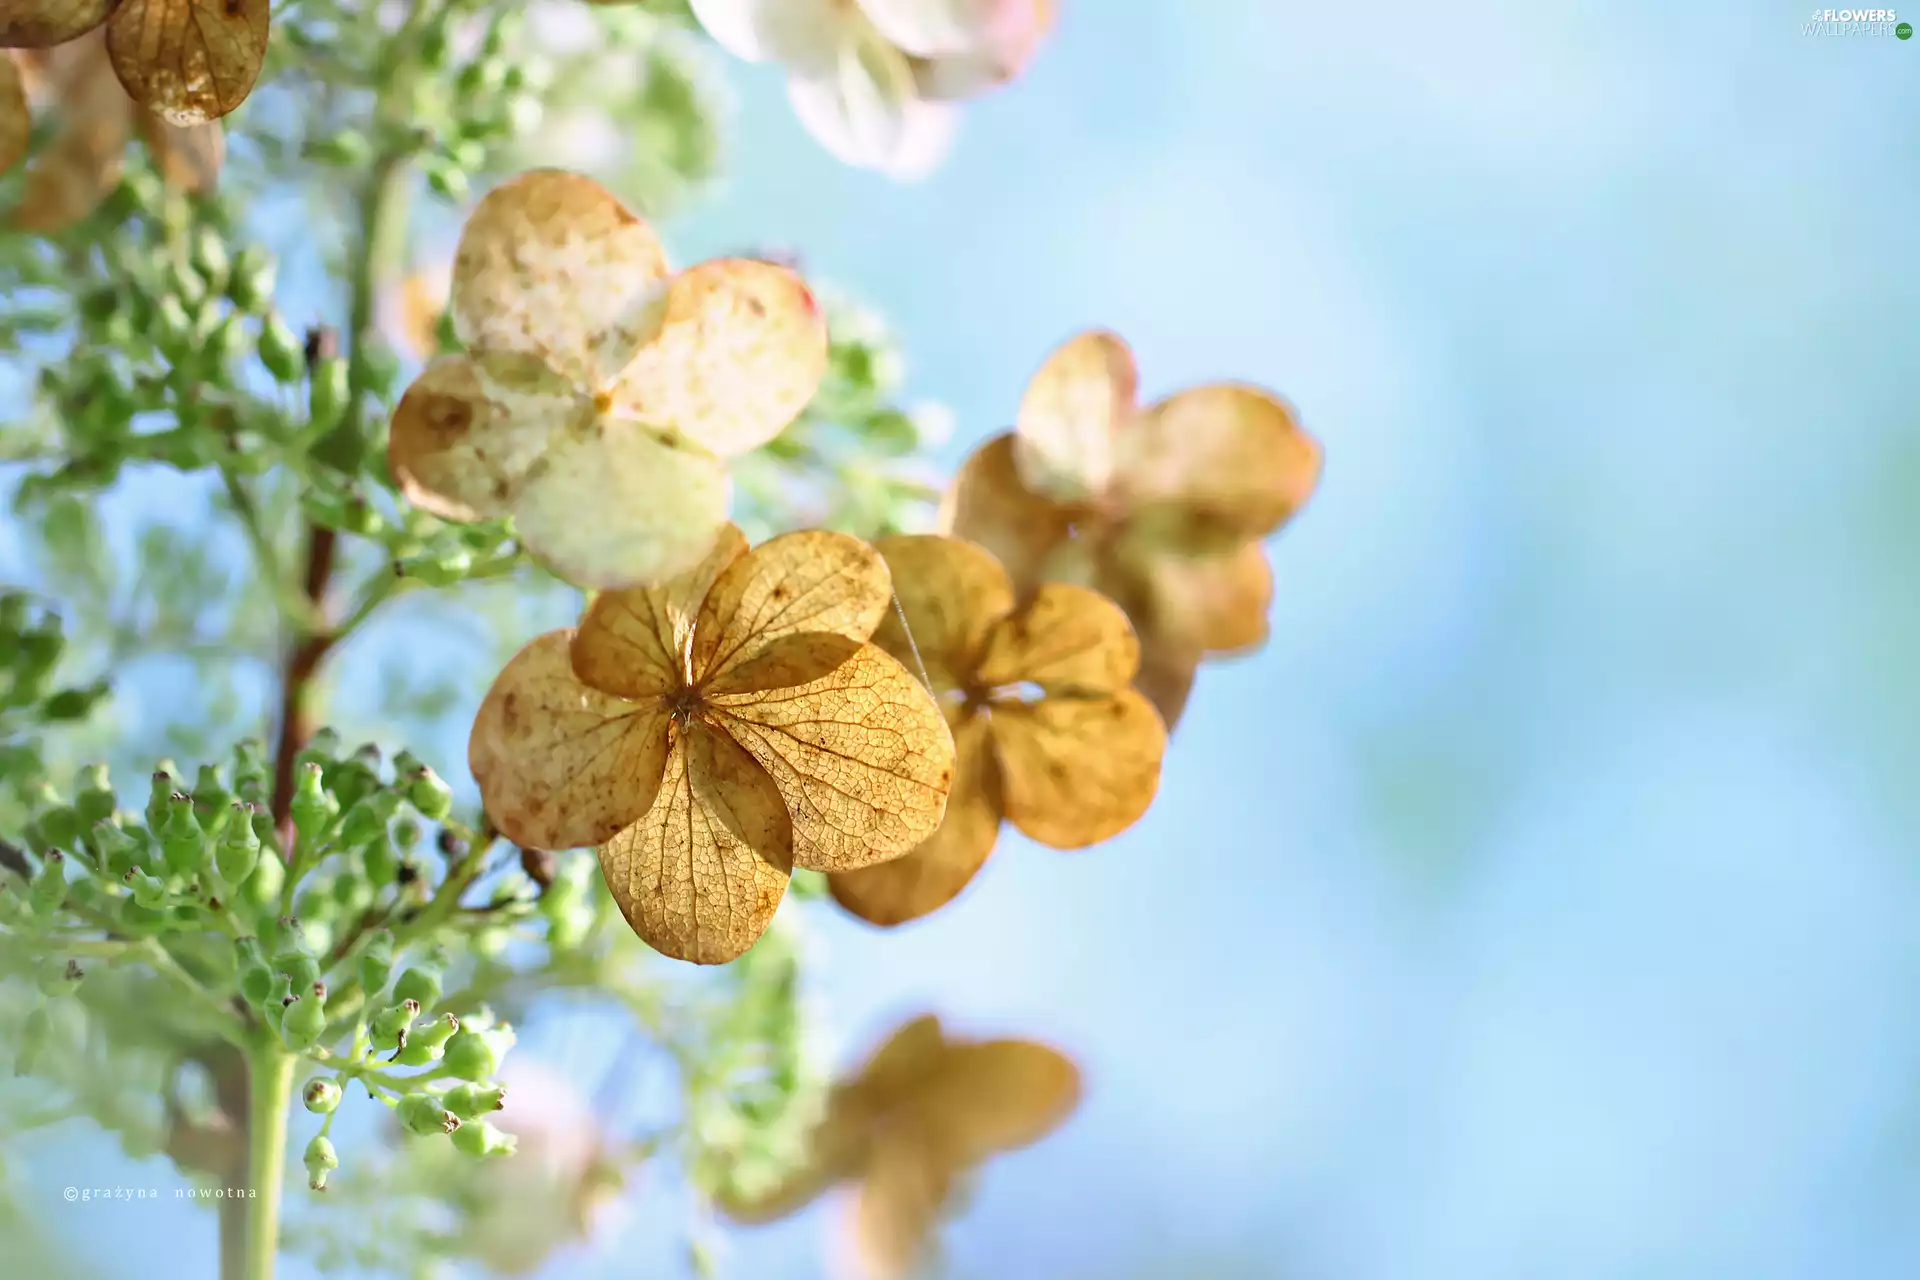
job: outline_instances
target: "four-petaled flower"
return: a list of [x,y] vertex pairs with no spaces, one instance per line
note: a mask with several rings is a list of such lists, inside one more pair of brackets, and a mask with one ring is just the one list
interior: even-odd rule
[[487,695],[473,725],[468,761],[497,829],[521,845],[549,850],[596,844],[609,890],[640,937],[663,954],[700,963],[721,963],[739,956],[764,932],[784,894],[792,865],[825,872],[852,870],[904,854],[939,826],[954,767],[952,739],[932,694],[895,659],[868,641],[892,599],[888,569],[872,547],[844,535],[812,530],[780,536],[749,552],[740,531],[728,524],[704,562],[666,584],[599,594],[575,631],[555,631],[535,639],[508,663]]
[[994,1155],[1030,1145],[1059,1126],[1079,1103],[1081,1075],[1072,1061],[1048,1045],[1013,1039],[972,1041],[947,1038],[934,1015],[922,1015],[897,1030],[854,1077],[832,1089],[824,1116],[811,1136],[809,1159],[779,1184],[749,1198],[730,1192],[720,1205],[737,1222],[765,1222],[788,1216],[843,1181],[859,1184],[853,1214],[854,1241],[865,1270],[878,1279],[904,1276],[918,1263],[957,1179]]
[[212,121],[233,111],[252,91],[264,60],[269,35],[271,0],[5,0],[0,5],[0,48],[45,49],[67,44],[102,28],[104,52],[128,97],[173,125],[186,126]]
[[455,331],[468,352],[432,362],[405,393],[394,414],[387,458],[392,476],[415,505],[457,522],[512,515],[524,546],[562,576],[587,587],[610,588],[661,582],[700,561],[726,519],[731,492],[725,461],[776,437],[806,407],[826,367],[828,342],[823,316],[803,281],[790,270],[750,259],[718,259],[671,275],[652,229],[590,178],[556,170],[535,170],[493,189],[476,207],[461,234],[452,271],[451,309]]
[[1026,67],[1054,22],[1054,0],[691,0],[695,15],[718,43],[744,60],[779,62],[789,73],[789,95],[804,126],[841,162],[905,179],[924,176],[943,160],[958,121],[958,102],[1013,80]]
[[1124,607],[1140,638],[1143,663],[1135,684],[1153,700],[1169,728],[1179,721],[1199,662],[1209,655],[1251,650],[1266,640],[1273,576],[1260,541],[1283,525],[1310,497],[1319,479],[1322,452],[1281,399],[1258,387],[1224,382],[1185,390],[1143,409],[1137,402],[1137,375],[1131,351],[1117,335],[1096,330],[1076,336],[1054,352],[1032,380],[1020,405],[1015,432],[990,439],[965,462],[943,503],[942,529],[985,546],[1005,565],[1022,595],[1051,580],[1088,584]]
[[889,615],[873,639],[905,663],[917,652],[942,698],[956,748],[955,775],[941,829],[906,856],[877,866],[829,875],[831,894],[849,911],[875,924],[893,925],[925,915],[952,900],[975,875],[995,845],[1003,817],[1037,842],[1074,850],[1109,839],[1143,815],[1156,793],[1167,734],[1147,698],[1128,686],[1138,665],[1138,645],[1124,614],[1111,602],[1084,587],[1048,583],[1019,609],[1007,573],[983,548],[959,539],[922,535],[887,538],[876,544],[891,569],[907,627]]
[[58,132],[28,170],[23,198],[11,216],[15,227],[40,232],[57,232],[89,215],[119,182],[126,144],[137,129],[163,179],[172,187],[197,195],[214,188],[226,152],[221,124],[211,121],[183,127],[170,123],[133,102],[111,70],[104,38],[97,32],[52,49],[15,51],[0,58],[0,173],[24,156],[31,128],[28,97],[50,101],[60,118]]

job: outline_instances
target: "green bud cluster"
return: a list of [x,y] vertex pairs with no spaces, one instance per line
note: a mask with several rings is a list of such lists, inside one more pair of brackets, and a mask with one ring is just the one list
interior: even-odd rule
[[82,687],[55,688],[54,676],[67,646],[59,617],[37,606],[28,594],[15,590],[0,591],[0,741],[8,736],[3,732],[9,721],[55,723],[85,720],[109,691],[104,681]]

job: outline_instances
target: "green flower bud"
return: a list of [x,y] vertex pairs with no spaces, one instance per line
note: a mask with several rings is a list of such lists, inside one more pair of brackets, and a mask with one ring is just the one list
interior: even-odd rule
[[408,815],[402,815],[392,824],[391,833],[396,847],[402,850],[412,850],[423,838],[424,830],[420,822]]
[[16,1043],[15,1060],[15,1075],[20,1076],[31,1074],[51,1039],[51,1018],[46,1008],[42,1006],[32,1009],[24,1021]]
[[58,848],[50,848],[43,857],[42,864],[32,880],[30,888],[30,902],[35,912],[43,918],[54,914],[66,900],[68,886],[65,871],[65,856]]
[[253,826],[251,806],[235,799],[230,806],[230,815],[226,822],[215,851],[215,870],[223,885],[235,887],[243,886],[256,869],[260,858],[261,844]]
[[79,986],[84,976],[84,971],[76,959],[69,958],[64,961],[50,957],[41,962],[37,972],[37,984],[41,993],[50,998],[56,998],[72,994]]
[[305,372],[304,349],[298,336],[278,313],[271,313],[262,322],[257,347],[262,362],[278,382],[287,385],[295,384]]
[[235,257],[231,273],[228,278],[227,295],[237,308],[252,314],[259,314],[270,302],[275,284],[276,264],[272,255],[261,245],[247,245]]
[[255,803],[260,799],[248,793],[250,785],[263,790],[268,780],[270,765],[264,754],[264,746],[256,739],[245,739],[236,744],[234,751],[234,764],[233,771],[236,789],[242,798]]
[[416,1002],[421,1009],[430,1010],[438,1003],[442,990],[442,975],[438,968],[429,964],[409,966],[401,975],[394,987],[395,999]]
[[358,962],[358,975],[361,986],[369,1001],[385,989],[391,975],[393,963],[392,935],[389,930],[382,929],[370,935],[364,944]]
[[340,843],[350,848],[358,848],[385,837],[388,823],[398,808],[400,798],[391,791],[379,790],[366,795],[349,809],[342,825]]
[[408,1042],[396,1060],[403,1065],[419,1066],[440,1059],[445,1045],[460,1029],[460,1023],[453,1014],[449,1013],[420,1024],[411,1031]]
[[224,289],[232,263],[225,243],[213,228],[202,226],[197,233],[192,246],[191,259],[194,267],[210,286],[217,290]]
[[275,974],[268,964],[257,939],[250,936],[236,940],[236,964],[243,996],[253,1006],[262,1006],[273,993],[276,982]]
[[178,363],[191,354],[193,321],[181,296],[176,292],[170,292],[161,297],[155,309],[155,319],[151,331],[156,346],[171,362]]
[[[323,356],[309,365],[308,426],[315,436],[320,436],[332,430],[340,421],[349,397],[348,368],[346,361],[339,356]],[[341,470],[358,469],[341,466]]]
[[170,871],[185,877],[193,877],[203,865],[207,849],[206,836],[195,815],[192,801],[186,794],[175,792],[168,802],[168,813],[160,833],[163,854]]
[[[263,838],[262,853],[253,871],[242,888],[242,898],[256,910],[267,911],[277,907],[287,874],[287,868],[275,840],[271,845]],[[261,814],[256,814],[255,831],[259,835]]]
[[469,1156],[482,1157],[510,1155],[517,1149],[517,1139],[514,1135],[505,1133],[487,1121],[478,1121],[470,1124],[462,1124],[452,1132],[451,1139],[456,1148]]
[[374,1018],[370,1030],[370,1043],[375,1050],[381,1052],[395,1052],[405,1047],[413,1021],[420,1014],[420,1007],[416,1001],[404,1000],[379,1012]]
[[149,829],[157,835],[166,821],[171,797],[179,789],[171,769],[161,768],[152,775],[150,792],[145,814]]
[[474,564],[472,554],[462,547],[453,547],[425,552],[396,561],[395,570],[398,575],[434,587],[448,586],[463,581],[471,572]]
[[324,1031],[326,1024],[325,1004],[327,989],[323,983],[314,983],[308,996],[298,999],[286,1006],[280,1031],[283,1042],[290,1051],[301,1054],[312,1048]]
[[333,1079],[325,1077],[314,1077],[307,1082],[302,1091],[302,1101],[308,1111],[317,1114],[328,1114],[336,1109],[343,1096],[343,1092],[339,1084]]
[[408,799],[423,816],[435,821],[443,820],[451,811],[453,799],[451,789],[431,768],[423,767],[411,777],[408,783]]
[[125,873],[123,880],[130,888],[136,905],[149,910],[157,910],[166,904],[167,892],[165,880],[136,868]]
[[88,827],[111,818],[116,808],[115,794],[111,785],[107,765],[94,763],[82,770],[73,807],[81,823]]
[[443,1095],[444,1105],[464,1121],[476,1119],[493,1111],[503,1109],[504,1105],[505,1086],[497,1083],[462,1083]]
[[[315,1191],[322,1191],[326,1189],[328,1173],[339,1166],[336,1150],[330,1140],[324,1135],[316,1135],[308,1144],[303,1155],[303,1163],[308,1174],[310,1188]],[[329,1082],[316,1080],[316,1084]],[[336,1085],[335,1094],[339,1093]]]
[[217,766],[212,764],[204,764],[199,768],[192,792],[196,816],[210,837],[217,837],[229,815],[234,796],[226,789]]
[[318,983],[321,976],[321,969],[318,960],[310,954],[283,952],[273,958],[271,965],[276,972],[285,975],[294,990],[304,990]]
[[124,877],[127,872],[137,867],[144,868],[146,851],[143,843],[110,821],[95,822],[90,841],[108,873],[116,878]]
[[366,845],[362,851],[366,882],[372,888],[382,887],[394,881],[398,866],[389,837],[383,831]]
[[430,188],[448,202],[458,204],[466,199],[470,191],[470,180],[468,174],[449,158],[440,156],[430,156],[422,164]]
[[298,767],[296,788],[290,806],[304,857],[309,847],[317,844],[323,832],[332,820],[335,803],[323,788],[323,768],[318,762],[310,761]]
[[364,134],[355,130],[345,130],[312,144],[309,149],[309,155],[318,162],[346,167],[355,167],[365,162],[371,154],[371,145]]
[[396,1115],[402,1125],[412,1132],[424,1136],[452,1133],[461,1126],[460,1118],[444,1108],[437,1096],[424,1092],[416,1092],[403,1096],[396,1109]]
[[298,1001],[285,974],[276,974],[266,1000],[261,1003],[260,1010],[266,1023],[276,1035],[280,1034],[286,1010]]
[[499,1063],[498,1056],[485,1034],[462,1030],[451,1037],[445,1047],[443,1069],[447,1074],[460,1079],[476,1082],[489,1080],[496,1074]]
[[71,806],[57,805],[42,813],[38,821],[41,836],[49,845],[69,849],[79,843],[83,830],[77,810]]

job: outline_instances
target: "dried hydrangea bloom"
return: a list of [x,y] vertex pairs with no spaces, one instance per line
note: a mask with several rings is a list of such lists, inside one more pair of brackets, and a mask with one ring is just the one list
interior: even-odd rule
[[173,126],[188,126],[212,121],[234,110],[250,94],[263,64],[268,39],[271,0],[0,0],[0,47],[44,49],[63,45],[99,30],[110,64],[129,97]]
[[925,1014],[898,1029],[855,1076],[835,1087],[810,1141],[809,1160],[784,1181],[749,1200],[730,1197],[720,1205],[735,1221],[768,1222],[794,1213],[840,1183],[857,1184],[851,1228],[862,1269],[876,1280],[905,1276],[919,1263],[957,1179],[994,1155],[1030,1145],[1057,1128],[1078,1105],[1081,1075],[1073,1062],[1054,1048],[1028,1041],[1008,1039],[973,1041],[948,1038],[935,1017]]
[[789,72],[789,95],[804,126],[841,162],[906,179],[924,176],[944,159],[958,120],[957,102],[1004,84],[1023,72],[1053,24],[1054,0],[733,0],[692,0],[693,12],[716,42],[744,60],[777,62]]
[[1146,812],[1157,790],[1167,733],[1148,700],[1128,685],[1138,665],[1138,645],[1120,608],[1084,587],[1048,583],[1019,608],[1006,571],[980,546],[950,537],[920,535],[889,538],[875,544],[889,564],[907,626],[890,614],[874,641],[908,663],[916,647],[942,700],[955,743],[956,767],[945,818],[935,834],[902,859],[829,877],[831,892],[840,905],[870,922],[888,927],[923,916],[948,903],[969,883],[991,853],[1004,819],[1042,844],[1063,849],[1083,848],[1119,834]]
[[601,593],[576,629],[541,635],[509,662],[487,695],[473,725],[468,758],[488,813],[501,831],[522,846],[549,849],[596,845],[611,893],[637,934],[659,952],[696,963],[721,963],[739,956],[765,931],[785,891],[792,866],[837,873],[899,857],[938,828],[953,775],[953,742],[931,693],[895,659],[868,641],[892,599],[887,566],[871,547],[845,535],[810,530],[778,537],[749,552],[739,530],[728,524],[705,561],[662,586]]
[[451,312],[466,354],[432,362],[406,392],[392,417],[389,471],[414,504],[455,522],[512,515],[525,547],[563,577],[593,589],[657,583],[684,571],[706,555],[727,515],[731,489],[725,460],[770,441],[804,409],[825,371],[828,343],[823,316],[798,274],[749,259],[719,259],[673,274],[652,229],[591,178],[556,170],[534,170],[496,188],[477,205],[463,230],[453,264]]
[[137,129],[166,184],[194,195],[211,191],[217,182],[225,156],[224,133],[217,121],[179,127],[143,110],[129,97],[112,70],[103,34],[98,31],[55,48],[14,51],[10,65],[17,65],[33,99],[57,113],[60,129],[31,165],[20,204],[11,214],[14,226],[45,233],[60,231],[90,214],[120,181],[126,143]]
[[941,528],[984,545],[1002,561],[1023,596],[1049,580],[1088,584],[1124,607],[1140,638],[1143,662],[1135,684],[1150,696],[1170,728],[1179,720],[1199,663],[1209,655],[1251,651],[1266,640],[1273,577],[1260,541],[1280,528],[1311,497],[1321,472],[1321,451],[1284,401],[1259,387],[1225,382],[1184,390],[1143,409],[1138,403],[1134,358],[1122,338],[1095,330],[1075,337],[1053,353],[1030,383],[1019,409],[1015,432],[992,438],[965,462],[943,502]]

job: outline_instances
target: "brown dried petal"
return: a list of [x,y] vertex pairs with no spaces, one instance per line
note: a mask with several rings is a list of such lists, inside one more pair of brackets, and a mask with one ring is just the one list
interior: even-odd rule
[[1208,556],[1154,555],[1141,566],[1149,601],[1150,618],[1142,625],[1171,641],[1216,653],[1243,651],[1261,646],[1268,637],[1268,615],[1273,593],[1273,576],[1263,545],[1251,541],[1228,553]]
[[953,739],[931,694],[896,661],[877,648],[832,634],[802,637],[816,645],[851,650],[826,676],[792,687],[708,696],[727,729],[771,774],[793,818],[795,865],[824,872],[848,871],[901,855],[931,835],[941,820],[954,766]]
[[565,387],[533,361],[491,356],[486,370],[468,357],[448,356],[430,363],[403,395],[392,420],[388,448],[388,468],[405,496],[415,505],[445,519],[466,522],[507,514],[514,494],[562,426],[580,411]]
[[1202,655],[1192,647],[1158,639],[1149,632],[1141,640],[1141,664],[1133,685],[1152,703],[1170,733],[1180,720],[1189,699]]
[[468,759],[486,810],[502,834],[519,844],[548,850],[601,844],[642,818],[654,805],[668,756],[666,711],[656,702],[636,703],[610,697],[581,683],[574,675],[568,650],[574,633],[564,629],[537,637],[507,664],[485,697],[471,731]]
[[478,203],[466,223],[456,251],[452,274],[451,308],[458,337],[471,348],[532,354],[585,391],[599,390],[617,374],[658,322],[661,285],[668,274],[663,252],[654,231],[607,190],[584,175],[551,169],[527,172],[494,188]]
[[1002,563],[1019,594],[1030,590],[1044,580],[1043,568],[1052,550],[1066,538],[1076,511],[1027,490],[1014,463],[1014,436],[1005,433],[986,442],[964,462],[943,499],[939,523],[940,531],[980,544]]
[[902,1280],[912,1274],[923,1257],[942,1209],[952,1192],[953,1171],[929,1145],[919,1130],[908,1128],[884,1133],[874,1142],[852,1210],[852,1234],[861,1273],[870,1280]]
[[726,963],[744,953],[763,933],[778,908],[790,874],[793,833],[785,803],[764,769],[729,737],[697,720],[672,724],[672,745],[656,800],[644,818],[609,841],[599,854],[607,883],[628,922],[645,942],[664,955],[700,964]]
[[917,1095],[917,1111],[934,1136],[942,1154],[955,1168],[975,1165],[995,1154],[1030,1145],[1058,1127],[1077,1106],[1081,1092],[1080,1072],[1071,1059],[1044,1044],[1006,1039],[951,1044],[938,1069]]
[[1149,807],[1157,789],[1167,737],[1161,721],[1145,697],[1130,688],[1097,698],[1046,697],[1032,704],[996,704],[993,714],[993,733],[1001,767],[1007,818],[1029,837],[1057,849],[1080,849],[1114,836],[1134,823]]
[[1080,334],[1054,351],[1031,381],[1019,407],[1014,449],[1019,475],[1031,492],[1063,502],[1093,501],[1106,492],[1114,472],[1116,434],[1123,422],[1135,412],[1138,379],[1134,358],[1124,341],[1114,333],[1097,330]]
[[1290,407],[1269,392],[1247,385],[1221,384],[1191,389],[1168,398],[1135,419],[1121,434],[1117,484],[1136,519],[1160,519],[1152,508],[1165,507],[1172,537],[1188,526],[1216,541],[1223,531],[1239,540],[1266,536],[1293,515],[1311,497],[1321,470],[1321,448],[1299,425]]
[[32,118],[26,95],[24,80],[19,65],[12,56],[0,53],[0,174],[8,171],[23,158],[28,148],[32,126]]
[[31,164],[21,202],[12,215],[16,226],[45,233],[60,231],[90,214],[118,183],[135,108],[111,72],[103,40],[90,36],[46,54],[46,86],[56,103],[61,126],[52,141]]
[[819,386],[828,359],[828,336],[822,313],[802,279],[789,268],[753,259],[723,259],[703,263],[678,275],[669,286],[660,327],[619,375],[613,398],[618,410],[650,424],[679,433],[724,458],[744,453],[772,440],[801,413]]
[[1006,571],[987,549],[960,539],[931,535],[902,535],[883,539],[873,544],[886,561],[900,610],[885,613],[872,640],[913,670],[915,648],[937,682],[955,687],[972,672],[988,627],[1012,610],[1015,596]]
[[854,915],[879,926],[893,926],[928,915],[954,899],[974,877],[995,846],[1002,820],[1000,785],[988,722],[981,715],[967,714],[953,729],[956,757],[954,778],[944,817],[937,831],[905,856],[862,869],[828,876],[829,889],[836,901]]
[[0,48],[49,48],[67,43],[100,26],[113,12],[121,0],[0,0]]
[[687,662],[697,613],[719,574],[748,551],[745,537],[735,525],[726,524],[704,561],[662,585],[603,592],[595,597],[582,620],[572,646],[573,670],[584,682],[607,693],[630,698],[662,695],[690,682]]
[[868,640],[891,601],[887,564],[871,546],[847,535],[819,530],[805,530],[773,538],[731,564],[714,584],[698,614],[692,646],[692,668],[696,681],[716,692],[740,693],[753,688],[775,688],[758,668],[744,669],[774,643],[793,636],[837,636],[856,643]]
[[1026,605],[997,623],[989,632],[975,676],[981,685],[994,688],[1031,682],[1049,693],[1106,693],[1126,687],[1138,666],[1139,647],[1133,630],[1121,608],[1098,592],[1083,587],[1050,582],[1039,589]]
[[106,44],[116,74],[134,101],[174,125],[188,126],[216,119],[234,110],[251,93],[265,58],[272,0],[123,0],[107,25]]

